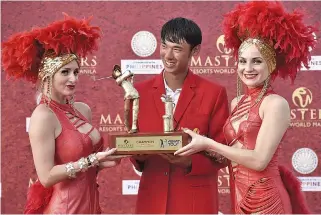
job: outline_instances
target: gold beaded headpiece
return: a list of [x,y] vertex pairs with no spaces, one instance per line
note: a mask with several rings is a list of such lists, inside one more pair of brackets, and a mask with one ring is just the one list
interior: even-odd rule
[[2,52],[2,61],[3,69],[6,73],[8,78],[18,79],[23,78],[33,83],[37,83],[40,79],[41,83],[46,77],[51,77],[63,66],[78,58],[86,56],[93,51],[98,49],[98,41],[101,32],[99,27],[90,25],[91,17],[84,19],[76,19],[64,13],[64,19],[51,23],[45,27],[41,28],[33,28],[31,31],[18,33],[9,38],[9,40],[3,43]]
[[[239,56],[242,53],[251,45],[255,45],[261,54],[267,64],[270,74],[265,81],[262,89],[255,102],[256,105],[265,93],[270,85],[270,80],[278,76],[283,78],[290,77],[293,83],[298,71],[300,70],[303,63],[307,68],[310,57],[310,53],[309,49],[315,47],[316,41],[312,33],[318,30],[314,26],[306,25],[303,21],[303,14],[297,10],[291,13],[286,12],[281,2],[277,1],[253,1],[239,4],[237,4],[233,10],[225,15],[223,22],[223,28],[225,39],[225,47],[232,49],[235,57]],[[237,94],[238,98],[241,93],[242,83],[238,75],[237,88]]]
[[235,56],[244,51],[249,44],[255,44],[262,56],[269,66],[271,74],[271,78],[278,76],[284,78],[289,77],[293,82],[298,71],[300,71],[302,64],[307,68],[311,54],[309,50],[314,48],[316,44],[316,40],[312,33],[318,31],[316,27],[312,25],[306,25],[303,20],[304,14],[298,10],[288,13],[285,9],[280,1],[252,1],[249,2],[237,4],[235,8],[224,16],[223,25],[223,29],[226,48],[232,49]]
[[268,66],[269,72],[270,74],[275,70],[276,66],[276,54],[274,49],[267,43],[262,40],[255,38],[249,38],[244,41],[241,44],[238,51],[238,56],[239,56],[250,46],[254,44],[261,54],[263,58],[266,62]]
[[79,66],[79,64],[78,57],[74,54],[65,54],[58,56],[54,56],[56,55],[52,52],[50,53],[45,55],[42,60],[38,75],[38,79],[42,82],[48,77],[53,77],[54,74],[61,68],[69,63],[74,60],[76,60]]

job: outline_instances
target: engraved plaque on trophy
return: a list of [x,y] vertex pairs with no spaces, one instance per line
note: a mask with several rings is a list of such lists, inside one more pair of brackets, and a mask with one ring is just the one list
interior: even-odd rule
[[142,133],[136,132],[138,133],[125,133],[121,134],[113,133],[109,134],[109,145],[113,148],[117,148],[115,154],[120,155],[148,154],[173,153],[177,150],[182,147],[188,143],[188,135],[182,132],[156,133],[157,132],[151,133]]
[[[164,95],[160,98],[163,101],[165,110],[165,115],[163,115],[163,124],[164,128],[163,132],[142,133],[137,130],[137,123],[139,108],[139,94],[133,85],[133,73],[128,70],[124,72],[121,71],[120,66],[115,65],[113,71],[112,76],[116,81],[116,83],[124,89],[125,93],[124,99],[125,103],[124,110],[124,123],[128,133],[109,133],[109,146],[112,148],[118,148],[115,154],[122,155],[148,154],[173,153],[180,148],[188,144],[189,135],[181,131],[174,131],[173,124],[173,114],[174,104],[172,99],[170,96]],[[130,116],[129,117],[130,109],[132,110],[132,117],[131,127],[129,122]],[[131,103],[133,107],[130,107]]]

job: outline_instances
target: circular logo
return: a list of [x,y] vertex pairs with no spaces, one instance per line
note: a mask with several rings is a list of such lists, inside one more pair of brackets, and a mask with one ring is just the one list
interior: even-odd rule
[[225,47],[225,37],[226,36],[222,35],[220,36],[219,36],[216,42],[216,46],[219,52],[223,54],[231,54],[232,50]]
[[133,37],[131,41],[131,45],[133,52],[137,55],[141,57],[147,57],[151,55],[155,52],[157,46],[157,42],[155,37],[151,32],[145,31],[138,31]]
[[318,163],[318,158],[316,154],[312,149],[308,148],[303,148],[299,149],[293,154],[292,159],[292,165],[294,169],[298,172],[302,174],[309,174],[313,172],[317,167]]
[[312,93],[308,88],[304,87],[299,87],[293,92],[292,96],[292,100],[294,104],[295,105],[300,108],[304,108],[308,106],[308,105],[312,103]]

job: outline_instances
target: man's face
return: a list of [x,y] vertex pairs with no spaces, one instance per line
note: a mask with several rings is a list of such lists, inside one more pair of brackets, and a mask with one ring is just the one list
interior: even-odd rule
[[187,69],[189,64],[190,59],[192,55],[191,46],[183,40],[179,45],[178,43],[174,43],[167,41],[166,41],[161,44],[160,49],[160,55],[164,65],[165,71],[171,73],[175,74],[182,73],[186,72]]

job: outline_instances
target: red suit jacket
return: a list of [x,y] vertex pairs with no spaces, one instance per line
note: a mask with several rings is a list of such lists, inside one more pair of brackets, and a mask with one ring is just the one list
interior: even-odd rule
[[[190,171],[179,166],[170,163],[158,155],[151,155],[142,163],[131,160],[137,170],[142,171],[136,206],[136,213],[142,214],[147,213],[158,213],[162,214],[169,213],[173,214],[182,213],[218,213],[218,191],[217,182],[218,170],[226,165],[217,163],[200,153],[192,156],[192,166]],[[229,115],[227,95],[224,87],[213,83],[198,76],[189,71],[189,72],[184,82],[174,115],[174,127],[177,130],[183,127],[194,130],[195,128],[199,129],[199,133],[207,136],[221,143],[226,143],[222,130],[225,122]],[[165,113],[164,103],[161,100],[161,95],[166,93],[163,78],[163,73],[162,73],[149,80],[139,83],[135,87],[140,95],[140,107],[138,119],[138,126],[139,132],[163,132],[163,121],[162,117]]]

